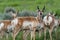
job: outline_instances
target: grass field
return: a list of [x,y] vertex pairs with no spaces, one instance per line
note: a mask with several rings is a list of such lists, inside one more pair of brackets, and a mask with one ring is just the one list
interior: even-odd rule
[[[60,0],[0,0],[0,13],[4,13],[4,11],[6,7],[12,7],[16,9],[17,10],[21,10],[19,11],[26,10],[36,11],[38,9],[36,8],[39,4],[39,6],[42,11],[43,6],[45,5],[46,6],[46,10],[47,12],[52,11],[56,12],[58,10],[59,15],[60,13]],[[22,40],[22,32],[21,32],[17,35],[16,40]],[[36,40],[43,40],[44,38],[43,33],[40,39],[38,36],[38,32],[36,35]],[[60,40],[60,29],[58,28],[57,33],[58,37],[57,35],[57,40]],[[56,40],[56,37],[54,31],[53,33],[52,37],[53,35],[53,40]],[[47,31],[47,40],[49,40],[49,33]],[[9,40],[12,40],[12,37],[9,36]],[[28,36],[28,40],[30,39],[30,36]],[[4,40],[5,40],[5,39],[4,38]]]
[[50,10],[55,11],[59,9],[60,9],[60,0],[0,0],[0,12],[4,12],[4,9],[7,7],[12,7],[16,8],[16,9],[21,11],[22,10],[29,10],[36,11],[36,6],[39,5],[41,10],[45,4],[46,8],[47,11],[52,11]]

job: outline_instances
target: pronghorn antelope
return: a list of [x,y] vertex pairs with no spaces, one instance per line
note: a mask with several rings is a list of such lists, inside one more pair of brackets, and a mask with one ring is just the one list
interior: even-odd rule
[[52,16],[50,13],[43,18],[44,26],[44,40],[46,40],[46,29],[48,28],[49,33],[50,37],[50,40],[52,40],[52,33],[53,29],[58,27],[59,23],[58,19],[55,18],[54,13]]
[[[19,17],[17,18],[19,22],[19,25],[23,25],[22,26],[23,29],[27,28],[28,25],[28,27],[31,31],[31,39],[32,40],[32,38],[34,38],[33,40],[35,40],[35,34],[36,28],[38,22],[36,17]],[[21,27],[19,28],[17,28],[17,30],[21,29]]]
[[[17,17],[18,21],[18,23],[20,26],[21,24],[23,29],[28,28],[33,31],[31,31],[31,40],[33,39],[34,40],[35,40],[35,32],[38,25],[39,24],[38,17]],[[18,28],[15,29],[20,30],[21,29],[21,25],[19,29],[19,25]],[[17,32],[17,31],[16,30],[16,32]],[[17,35],[17,34],[16,33],[16,35]],[[14,39],[15,39],[15,38],[14,37]]]
[[45,5],[41,11],[39,8],[39,6],[37,6],[38,12],[38,13],[37,17],[39,18],[37,18],[39,22],[38,27],[37,25],[37,29],[39,32],[39,37],[40,37],[43,30],[44,25],[43,20],[43,13],[45,9]]
[[[16,24],[17,26],[17,22],[15,22],[16,20],[17,19],[13,20],[2,20],[0,23],[1,23],[0,26],[0,31],[3,37],[4,33],[7,33],[12,32],[12,34],[15,26]],[[14,22],[16,23],[13,23]],[[7,36],[8,38],[8,35]],[[14,36],[14,35],[13,34],[13,36]]]
[[[9,32],[12,28],[13,38],[13,40],[15,40],[16,35],[18,34],[22,27],[23,28],[27,26],[31,26],[29,28],[34,32],[31,32],[31,39],[33,36],[34,38],[34,40],[35,40],[35,36],[34,36],[35,34],[36,27],[37,23],[38,22],[36,17],[15,17],[16,16],[12,14],[14,17],[14,18],[15,19],[11,20],[11,22],[9,26],[7,26],[7,28]],[[6,23],[7,23],[7,22],[6,21]]]
[[[12,32],[12,31],[14,28],[12,22],[14,22],[14,20],[0,20],[0,32],[1,36],[5,36],[3,35],[7,32]],[[13,14],[13,18],[17,17],[16,16],[16,14]],[[12,10],[11,15],[13,12]],[[8,36],[7,34],[6,39]]]
[[[42,15],[45,9],[45,6],[43,8],[42,11],[39,9],[39,6],[37,6],[37,9],[38,9],[38,14],[36,18],[37,18],[38,23],[36,22],[37,24],[36,30],[38,30],[39,31],[39,38],[41,36],[41,32],[44,25],[42,20]],[[25,33],[25,32],[28,32],[26,31],[24,32],[25,34],[24,35],[23,37],[24,37],[24,40],[28,40],[26,39],[26,36],[29,35]],[[28,26],[27,27],[28,27]],[[29,33],[29,32],[28,33]],[[31,40],[32,40],[32,39]]]
[[7,30],[7,26],[10,25],[11,21],[9,20],[3,20],[1,21],[0,22],[0,33],[1,37],[0,35],[1,38]]

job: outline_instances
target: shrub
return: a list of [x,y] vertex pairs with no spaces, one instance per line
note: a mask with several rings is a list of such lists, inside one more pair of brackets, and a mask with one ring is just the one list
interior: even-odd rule
[[4,12],[5,12],[3,17],[4,21],[6,19],[7,20],[11,20],[13,18],[11,14],[10,13],[10,12],[15,13],[16,13],[16,10],[14,8],[8,7],[6,8],[5,8]]
[[3,19],[4,20],[11,20],[12,18],[13,17],[9,14],[4,14]]
[[36,16],[37,14],[37,13],[30,11],[25,10],[23,11],[18,13],[18,16]]

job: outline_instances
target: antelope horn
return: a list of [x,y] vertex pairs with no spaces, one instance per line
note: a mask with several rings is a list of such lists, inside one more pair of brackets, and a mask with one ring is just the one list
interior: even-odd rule
[[43,13],[45,9],[45,8],[45,4],[42,10]]
[[39,6],[37,6],[37,9],[39,9]]
[[55,16],[55,13],[52,15]]
[[39,6],[37,6],[38,11],[40,11]]

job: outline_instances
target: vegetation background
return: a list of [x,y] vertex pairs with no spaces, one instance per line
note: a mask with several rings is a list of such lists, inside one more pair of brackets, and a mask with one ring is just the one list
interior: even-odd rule
[[[36,16],[37,14],[37,8],[35,7],[39,6],[41,11],[44,6],[44,4],[46,8],[44,14],[50,12],[54,11],[52,12],[57,13],[58,18],[60,15],[60,0],[0,0],[0,20],[9,19],[11,19],[11,15],[10,15],[6,13],[5,14],[5,10],[7,7],[11,7],[17,9],[15,10],[19,10],[19,12],[18,16],[28,16],[26,15],[31,16]],[[57,32],[57,36],[56,35],[53,31],[53,35],[51,36],[53,36],[53,40],[59,40],[60,40],[60,29],[58,28]],[[16,40],[22,40],[22,32],[21,32],[17,35]],[[38,32],[36,35],[36,40],[43,40],[44,38],[43,33],[40,39],[38,36]],[[47,40],[49,40],[49,33],[47,31]],[[12,40],[12,38],[13,37],[9,36],[9,40]],[[30,36],[28,36],[28,40],[30,40]],[[6,40],[5,37],[4,40]],[[57,37],[57,39],[55,38]]]

